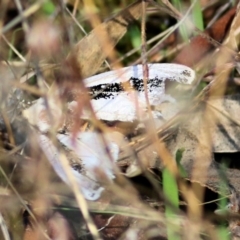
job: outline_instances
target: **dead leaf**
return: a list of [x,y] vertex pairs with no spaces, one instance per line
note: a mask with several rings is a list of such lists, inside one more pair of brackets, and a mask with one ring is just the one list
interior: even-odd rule
[[217,128],[215,132],[213,132],[213,151],[217,153],[222,152],[236,152],[240,151],[240,114],[239,116],[240,108],[240,95],[238,94],[224,97],[224,99],[217,99],[213,100],[208,103],[212,106],[214,112],[217,116],[218,120]]
[[[82,39],[75,47],[68,57],[70,59],[72,55],[76,56],[79,66],[81,70],[82,77],[85,78],[90,76],[97,72],[99,68],[105,59],[108,55],[108,53],[103,51],[103,45],[106,40],[111,43],[111,46],[108,46],[108,50],[109,52],[113,50],[113,48],[126,32],[128,27],[130,23],[137,20],[141,15],[141,1],[137,1],[116,15],[107,20],[96,28],[87,36]],[[106,35],[109,39],[103,39]]]
[[[196,36],[197,37],[192,38],[190,44],[183,48],[181,52],[177,55],[173,62],[185,65],[191,67],[198,63],[206,54],[210,51],[214,49],[214,47],[209,40],[200,35]],[[212,25],[212,27],[204,31],[204,33],[208,35],[212,38],[219,42],[222,42],[226,35],[229,29],[228,28],[230,25],[234,17],[236,11],[235,7],[231,9]]]

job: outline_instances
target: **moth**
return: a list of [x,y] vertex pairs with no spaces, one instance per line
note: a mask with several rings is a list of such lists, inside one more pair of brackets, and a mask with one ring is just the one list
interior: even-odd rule
[[[109,121],[116,121],[131,122],[137,119],[142,119],[147,108],[146,96],[145,96],[143,76],[143,65],[136,65],[134,66],[126,67],[121,69],[102,73],[91,77],[84,80],[85,85],[89,90],[90,95],[92,99],[91,103],[94,111],[98,119]],[[174,96],[167,94],[165,90],[166,86],[166,82],[173,82],[181,84],[192,84],[195,78],[195,71],[186,66],[177,64],[148,64],[147,92],[150,106],[155,106],[167,101],[174,102],[175,100]],[[90,118],[90,112],[84,109],[81,118]],[[74,101],[69,104],[69,108],[74,109],[77,103]],[[153,117],[158,117],[160,113],[156,113]]]
[[[146,110],[148,106],[146,100],[143,77],[143,68],[141,64],[99,74],[85,79],[84,82],[89,91],[92,107],[97,117],[102,120],[109,121],[113,121],[132,122],[136,120],[146,119]],[[166,83],[177,83],[180,85],[191,85],[195,78],[195,71],[186,66],[177,64],[148,64],[147,94],[149,101],[150,107],[159,105],[164,102],[168,101],[172,103],[176,101],[174,94],[169,95],[166,91]],[[23,114],[33,125],[37,125],[41,132],[47,132],[50,127],[53,127],[53,123],[57,125],[60,122],[63,115],[61,107],[56,97],[48,96],[48,108],[46,105],[46,101],[42,98],[38,99],[30,108],[24,110]],[[87,119],[91,118],[91,112],[84,106],[79,117],[80,118]],[[68,102],[68,109],[74,113],[76,111],[78,103],[75,101]],[[153,111],[153,116],[157,118],[162,116],[160,112]]]
[[[145,94],[143,78],[143,70],[142,65],[137,65],[96,75],[92,77],[85,79],[84,82],[89,91],[92,106],[97,118],[108,121],[118,121],[131,122],[144,116],[147,105]],[[85,174],[72,170],[72,174],[85,198],[89,200],[95,200],[100,197],[104,187],[98,184],[98,176],[95,174],[97,169],[105,172],[107,177],[110,179],[114,178],[113,166],[113,162],[117,161],[120,149],[117,143],[105,135],[107,146],[104,145],[102,140],[96,132],[83,132],[71,135],[59,133],[56,137],[61,143],[71,150],[81,159]],[[195,78],[195,73],[192,69],[182,65],[174,64],[148,64],[147,93],[150,105],[154,106],[160,104],[165,101],[175,102],[175,96],[166,93],[166,82],[175,82],[181,85],[191,85]],[[27,117],[30,123],[37,125],[40,132],[44,133],[58,126],[63,115],[61,105],[61,101],[55,97],[50,96],[38,99],[34,105],[24,111],[24,116]],[[66,183],[70,183],[63,167],[59,162],[61,154],[48,137],[43,134],[39,134],[38,139],[40,146],[56,172]],[[80,118],[88,118],[92,115],[84,108]],[[69,109],[73,111],[78,103],[73,101],[68,103]],[[155,113],[153,117],[159,117]]]

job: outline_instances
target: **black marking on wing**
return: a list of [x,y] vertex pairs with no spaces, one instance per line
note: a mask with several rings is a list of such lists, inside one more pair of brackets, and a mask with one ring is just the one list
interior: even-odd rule
[[89,88],[90,96],[93,97],[91,98],[96,100],[99,99],[103,98],[105,99],[114,98],[114,96],[118,94],[120,92],[124,91],[122,84],[118,83],[113,83],[111,84],[102,84],[96,85],[92,87]]
[[188,78],[191,77],[192,74],[191,71],[190,71],[186,69],[185,70],[181,72],[180,76],[184,76],[183,77],[179,77],[180,81],[180,82],[184,83],[188,83]]
[[[89,92],[91,97],[96,100],[101,98],[108,99],[113,98],[121,92],[125,91],[122,83],[113,83],[111,84],[100,84],[89,88]],[[143,79],[133,78],[132,77],[129,81],[131,88],[139,92],[143,92],[144,90],[144,86]],[[149,79],[147,82],[147,88],[150,93],[154,88],[156,88],[162,86],[163,80],[156,77],[152,79]]]
[[182,74],[187,77],[191,77],[191,71],[190,71],[186,69],[183,71],[182,70]]

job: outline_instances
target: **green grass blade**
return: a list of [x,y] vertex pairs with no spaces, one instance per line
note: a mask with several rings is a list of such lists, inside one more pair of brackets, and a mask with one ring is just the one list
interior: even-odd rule
[[191,0],[192,3],[194,4],[193,11],[192,15],[194,24],[198,29],[203,30],[204,30],[203,16],[202,13],[201,8],[200,1]]
[[[162,174],[163,180],[163,188],[164,196],[171,202],[173,206],[177,207],[179,206],[178,187],[176,181],[174,177],[169,171],[168,169],[164,169]],[[166,205],[165,212],[167,220],[169,220],[171,223],[174,219],[174,223],[176,223],[176,227],[173,227],[173,224],[167,224],[167,229],[168,239],[171,240],[177,240],[181,238],[177,236],[176,231],[177,233],[179,229],[180,231],[180,225],[177,224],[177,220],[173,218],[176,218],[176,215],[172,207],[167,204]]]

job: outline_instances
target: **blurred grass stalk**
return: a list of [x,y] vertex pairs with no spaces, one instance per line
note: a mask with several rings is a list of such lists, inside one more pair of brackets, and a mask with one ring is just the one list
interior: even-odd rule
[[192,14],[193,22],[196,27],[202,31],[204,30],[204,28],[203,17],[201,8],[200,1],[196,0],[191,0],[192,4],[194,4]]
[[[165,168],[162,173],[163,179],[163,191],[164,195],[172,204],[172,206],[170,206],[166,203],[165,209],[165,213],[167,220],[168,224],[167,225],[167,231],[168,239],[172,240],[170,239],[177,240],[182,238],[179,236],[181,224],[180,219],[173,209],[172,208],[173,205],[175,208],[179,208],[179,203],[178,186],[175,178],[167,168]],[[186,177],[187,175],[186,171],[181,164],[182,157],[185,150],[183,147],[182,149],[178,149],[176,153],[175,158],[180,174],[182,177]]]
[[175,178],[167,168],[165,168],[162,173],[163,181],[163,191],[164,195],[172,204],[172,206],[169,206],[169,204],[165,203],[165,213],[167,221],[167,235],[169,240],[176,240],[180,239],[180,236],[178,235],[180,231],[180,220],[178,220],[178,217],[172,207],[173,206],[177,208],[179,207],[178,187],[177,183]]
[[[192,19],[193,23],[195,26],[196,27],[202,31],[204,30],[203,17],[201,9],[200,1],[196,0],[191,0],[191,2],[194,6],[193,5],[192,15]],[[184,22],[185,23],[181,25],[179,29],[181,35],[184,41],[188,41],[189,39],[189,35],[192,33],[190,33],[186,23]],[[182,4],[181,0],[173,0],[173,5],[181,12],[183,12],[184,7]]]

